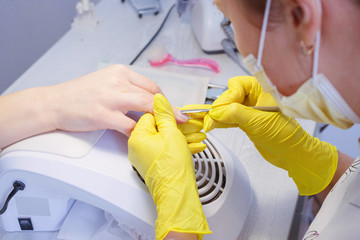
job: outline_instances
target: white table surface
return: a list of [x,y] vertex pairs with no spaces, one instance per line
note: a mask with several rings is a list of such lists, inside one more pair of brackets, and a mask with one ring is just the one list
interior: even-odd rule
[[[95,30],[88,32],[71,29],[15,82],[3,93],[8,93],[36,86],[50,85],[73,79],[96,70],[98,62],[112,62],[128,64],[148,41],[158,28],[165,16],[168,9],[174,2],[170,0],[162,0],[163,10],[158,16],[145,16],[140,20],[128,3],[122,4],[120,0],[102,0],[96,7],[96,14],[101,23]],[[239,239],[274,239],[278,240],[287,239],[298,195],[297,188],[284,170],[274,167],[262,158],[246,135],[240,129],[218,129],[213,132],[226,146],[231,149],[243,164],[248,174],[253,192],[253,199],[246,222],[240,235]],[[245,74],[224,54],[208,56],[202,52],[193,35],[188,21],[179,18],[174,10],[173,11],[159,36],[151,46],[165,46],[167,51],[178,58],[210,57],[220,63],[222,70],[219,75],[206,70],[190,68],[181,68],[174,66],[160,67],[164,70],[209,77],[211,83],[226,85],[228,79],[233,76]],[[299,121],[310,134],[314,131],[315,123],[310,121]],[[149,66],[146,55],[142,55],[134,65]],[[42,234],[35,238],[29,236],[25,239],[45,239]]]

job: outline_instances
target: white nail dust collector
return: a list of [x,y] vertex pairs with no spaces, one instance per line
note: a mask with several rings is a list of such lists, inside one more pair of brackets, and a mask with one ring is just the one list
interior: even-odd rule
[[[156,217],[156,210],[152,199],[145,185],[137,176],[127,158],[127,138],[113,130],[79,133],[53,132],[36,136],[19,142],[3,150],[0,156],[0,208],[3,212],[0,216],[0,228],[6,231],[58,231],[76,199],[89,204],[112,214],[116,219],[121,219],[128,227],[140,233],[142,239],[154,239],[154,228]],[[217,140],[210,134],[208,134],[206,150],[193,156],[200,199],[202,203],[204,211],[213,234],[204,236],[204,239],[237,239],[247,216],[251,195],[251,190],[247,174],[240,161],[235,157]]]

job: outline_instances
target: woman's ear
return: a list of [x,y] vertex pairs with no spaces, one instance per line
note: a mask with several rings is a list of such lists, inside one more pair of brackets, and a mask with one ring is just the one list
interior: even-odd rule
[[315,45],[316,33],[320,30],[321,24],[321,6],[319,6],[317,2],[322,0],[288,0],[286,8],[286,18],[295,32],[297,39],[302,46],[306,48],[311,48]]

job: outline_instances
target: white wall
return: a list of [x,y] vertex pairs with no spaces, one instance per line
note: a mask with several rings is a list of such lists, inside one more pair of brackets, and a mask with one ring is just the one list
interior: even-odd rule
[[[57,41],[62,36],[70,29],[71,22],[76,13],[75,6],[78,0],[0,0],[0,93],[2,92],[23,73]],[[91,0],[96,4],[100,0]]]
[[[360,148],[358,140],[360,139],[360,124],[356,124],[351,127],[351,128],[344,130],[330,125],[323,130],[324,131],[320,133],[318,128],[316,133],[315,134],[320,140],[328,142],[337,147],[340,151],[345,153],[353,157],[354,158],[358,157],[360,154]],[[320,124],[318,127],[323,125]]]

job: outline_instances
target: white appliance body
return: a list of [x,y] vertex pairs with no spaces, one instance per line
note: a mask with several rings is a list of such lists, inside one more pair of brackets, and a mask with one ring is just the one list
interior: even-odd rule
[[227,38],[220,24],[224,18],[224,16],[217,8],[213,3],[213,0],[198,0],[194,1],[194,5],[192,9],[190,21],[193,32],[202,50],[206,53],[211,54],[224,52],[221,43],[222,40]]
[[[144,239],[154,239],[154,228],[156,217],[156,209],[151,196],[144,183],[139,180],[127,158],[127,138],[118,132],[108,130],[95,132],[77,133],[54,132],[36,136],[22,141],[11,146],[1,152],[0,159],[0,205],[4,202],[12,187],[13,182],[17,180],[22,181],[26,185],[24,190],[17,193],[10,201],[6,212],[0,216],[0,227],[6,231],[21,231],[20,219],[31,219],[32,226],[34,231],[55,231],[59,230],[74,201],[78,200],[92,205],[112,214],[117,219],[123,219],[130,228],[141,230]],[[251,189],[247,175],[240,161],[236,158],[219,142],[209,133],[207,143],[208,149],[201,153],[193,155],[195,166],[200,198],[203,204],[203,209],[213,234],[206,235],[204,239],[237,239],[247,215],[251,197]]]

